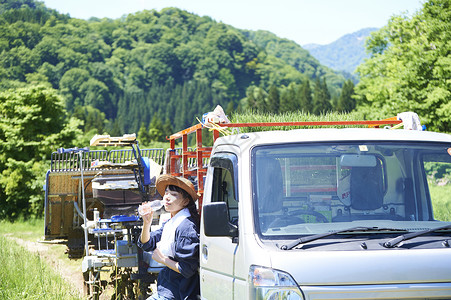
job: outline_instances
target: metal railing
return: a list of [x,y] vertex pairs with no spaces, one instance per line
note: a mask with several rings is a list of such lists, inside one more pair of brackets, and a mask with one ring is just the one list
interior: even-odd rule
[[[82,164],[83,171],[98,170],[97,166],[93,166],[93,162],[97,161],[102,162],[108,162],[114,164],[124,163],[128,161],[133,161],[135,157],[132,149],[126,149],[122,150],[112,150],[108,152],[107,150],[93,150],[83,153]],[[80,160],[77,153],[63,153],[53,152],[51,156],[51,161],[50,172],[68,172],[72,171],[75,172],[80,171]],[[148,157],[160,165],[164,164],[165,151],[161,148],[155,148],[153,149],[141,149],[140,152],[142,157]]]

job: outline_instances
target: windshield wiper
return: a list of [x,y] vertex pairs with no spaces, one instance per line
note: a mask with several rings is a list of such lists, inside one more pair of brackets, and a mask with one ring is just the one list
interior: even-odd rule
[[307,243],[312,241],[317,240],[334,235],[344,233],[349,233],[362,231],[366,232],[377,231],[405,231],[407,230],[390,228],[368,227],[365,227],[361,226],[359,227],[354,227],[337,231],[327,233],[312,235],[300,238],[286,245],[282,245],[279,249],[286,250],[290,250],[299,245]]
[[409,233],[404,235],[401,235],[390,240],[384,243],[383,244],[384,247],[388,248],[392,248],[404,241],[412,239],[417,237],[423,235],[445,229],[451,229],[451,225],[445,225],[447,226],[443,226],[435,228],[422,231]]

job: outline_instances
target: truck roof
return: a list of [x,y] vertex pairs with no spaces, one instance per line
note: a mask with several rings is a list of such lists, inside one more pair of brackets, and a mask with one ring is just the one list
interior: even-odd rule
[[334,128],[322,128],[318,129],[301,129],[274,131],[267,131],[237,134],[218,138],[215,143],[216,146],[230,144],[241,146],[249,145],[252,140],[252,145],[261,144],[278,144],[300,142],[355,141],[394,141],[417,142],[446,142],[451,143],[451,135],[442,133],[424,131],[408,130],[401,130],[403,129],[394,130],[374,128],[344,128],[340,129]]

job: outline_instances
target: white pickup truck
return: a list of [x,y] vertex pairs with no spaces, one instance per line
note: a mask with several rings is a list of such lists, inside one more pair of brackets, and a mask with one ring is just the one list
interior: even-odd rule
[[[245,133],[216,138],[213,148],[204,150],[198,142],[199,149],[211,152],[207,172],[198,170],[199,190],[203,195],[200,240],[200,278],[202,299],[304,299],[451,299],[451,220],[446,204],[451,202],[450,186],[451,156],[451,136],[447,134],[410,130],[394,130],[370,128],[347,128],[343,129],[307,129]],[[436,215],[440,213],[439,203],[448,215],[448,221],[439,220]],[[202,136],[197,128],[170,137],[174,140],[197,130],[197,138]],[[188,158],[182,158],[183,175],[188,176]],[[171,160],[180,159],[180,154]]]

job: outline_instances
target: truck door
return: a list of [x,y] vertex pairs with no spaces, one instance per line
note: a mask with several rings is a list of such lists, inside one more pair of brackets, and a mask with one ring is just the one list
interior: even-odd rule
[[[235,264],[234,260],[237,247],[238,247],[237,238],[233,238],[229,236],[206,236],[201,229],[200,279],[201,281],[201,294],[203,299],[233,299],[233,290]],[[208,195],[204,194],[204,203],[219,202],[225,202],[227,205],[227,210],[229,222],[235,225],[238,225],[237,172],[237,157],[233,154],[220,154],[211,158],[209,172],[213,172],[206,184],[210,186],[205,188]]]

